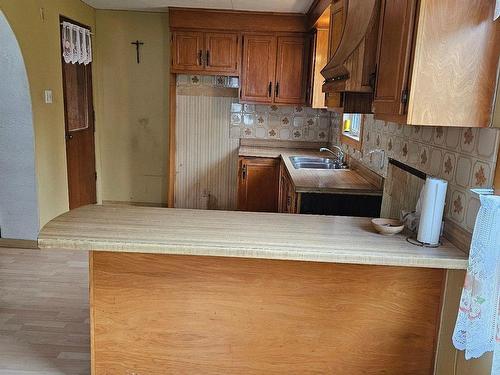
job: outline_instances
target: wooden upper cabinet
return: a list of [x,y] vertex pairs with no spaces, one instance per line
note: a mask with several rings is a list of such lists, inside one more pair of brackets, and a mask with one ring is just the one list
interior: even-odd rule
[[190,72],[203,70],[203,61],[204,45],[203,34],[202,32],[180,31],[174,31],[172,34],[172,70],[179,72]]
[[407,100],[408,80],[413,33],[417,0],[387,0],[382,2],[377,59],[378,66],[373,106],[374,112],[378,115],[391,116],[391,121],[406,122],[405,113]]
[[333,2],[331,6],[330,25],[330,36],[329,41],[328,54],[329,58],[333,57],[336,51],[339,46],[344,28],[345,16],[344,4],[344,0],[338,0]]
[[280,163],[279,159],[265,158],[240,158],[239,165],[238,200],[238,210],[258,212],[277,212],[278,208],[278,203]]
[[190,31],[177,30],[172,32],[172,73],[193,73],[212,75],[218,74],[227,75],[239,75],[239,33],[212,32]]
[[223,72],[229,75],[238,75],[239,47],[239,34],[230,33],[206,32],[205,35],[205,69],[208,71],[212,71],[220,73]]
[[377,57],[378,70],[373,110],[377,119],[417,125],[440,126],[486,127],[491,125],[492,113],[500,49],[499,21],[493,21],[495,2],[488,0],[457,1],[453,0],[382,0],[380,23],[379,46]]
[[247,34],[243,36],[243,57],[241,81],[241,97],[242,101],[262,103],[272,103],[273,99],[275,83],[276,45],[276,37],[273,35],[259,35]]
[[303,34],[295,35],[255,34],[244,34],[243,39],[243,56],[241,80],[241,101],[250,103],[302,104],[306,102],[309,38]]
[[276,79],[274,94],[274,103],[289,104],[304,103],[306,99],[306,82],[307,60],[306,47],[307,39],[302,36],[296,37],[277,37],[277,44]]

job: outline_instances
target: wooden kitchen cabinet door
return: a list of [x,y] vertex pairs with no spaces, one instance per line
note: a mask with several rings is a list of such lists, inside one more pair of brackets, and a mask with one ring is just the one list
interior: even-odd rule
[[203,59],[204,61],[203,52],[204,48],[203,43],[203,32],[181,31],[174,31],[172,37],[172,71],[174,72],[177,70],[182,72],[191,71],[198,71],[203,70]]
[[280,175],[279,198],[279,203],[278,212],[283,213],[296,213],[296,195],[294,187],[292,182],[286,171],[286,168],[283,164],[280,169]]
[[274,102],[282,104],[303,104],[306,100],[306,76],[308,61],[307,55],[308,47],[308,39],[302,36],[284,36],[277,38],[276,82],[274,90]]
[[246,34],[243,37],[243,60],[242,64],[241,97],[242,101],[261,103],[273,103],[273,93],[275,73],[276,53],[276,38],[274,35]]
[[409,75],[411,62],[412,44],[417,4],[417,0],[382,0],[377,58],[377,69],[376,84],[373,105],[374,112],[378,115],[385,116],[388,120],[406,123],[406,106],[408,93]]
[[205,46],[206,50],[205,55],[205,70],[209,72],[223,72],[229,75],[239,75],[239,66],[238,62],[239,58],[239,35],[234,33],[207,32],[205,35]]
[[279,159],[263,158],[240,158],[239,178],[238,189],[238,210],[258,212],[277,212],[278,208],[279,170]]

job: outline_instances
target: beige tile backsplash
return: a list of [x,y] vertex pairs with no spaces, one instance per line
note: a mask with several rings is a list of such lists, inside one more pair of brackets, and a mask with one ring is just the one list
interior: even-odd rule
[[[468,231],[472,232],[479,207],[479,198],[468,190],[473,187],[491,187],[493,180],[499,141],[499,131],[495,129],[428,127],[404,125],[375,120],[373,115],[367,115],[365,120],[362,151],[358,151],[344,145],[343,146],[350,156],[360,161],[371,169],[385,177],[387,173],[387,162],[384,163],[384,168],[380,169],[382,153],[367,154],[372,150],[380,149],[385,151],[385,157],[395,159],[433,176],[445,179],[449,182],[445,212],[446,217]],[[331,142],[337,145],[340,141],[341,116],[332,112]]]
[[[259,139],[286,140],[316,142],[328,141],[330,137],[330,113],[325,110],[320,110],[299,106],[288,106],[241,104],[236,96],[231,106],[229,128],[229,138],[234,139],[248,138]],[[203,88],[226,89],[234,89],[239,87],[238,77],[188,75],[177,75],[177,87],[190,88],[190,95],[220,95],[221,91],[204,91]]]
[[287,106],[265,105],[240,104],[236,99],[231,108],[230,133],[231,138],[245,138],[268,139],[302,141],[326,141],[329,139],[330,126],[330,113],[323,110],[318,110],[306,107],[296,106]]

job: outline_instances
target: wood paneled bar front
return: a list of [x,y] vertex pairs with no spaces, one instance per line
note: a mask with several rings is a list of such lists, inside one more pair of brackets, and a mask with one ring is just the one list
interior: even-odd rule
[[432,374],[441,310],[441,301],[447,269],[465,269],[468,256],[445,241],[439,249],[420,249],[408,244],[403,236],[383,237],[374,233],[367,218],[332,217],[242,212],[231,212],[111,206],[87,206],[61,215],[42,228],[38,246],[44,251],[65,248],[90,252],[91,357],[93,374],[306,374],[328,373],[345,374]]

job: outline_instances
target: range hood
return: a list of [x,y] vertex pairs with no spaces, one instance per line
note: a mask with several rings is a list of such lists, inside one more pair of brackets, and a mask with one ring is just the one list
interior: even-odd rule
[[[376,67],[376,58],[380,4],[379,0],[342,0],[333,3],[332,7],[343,7],[344,14],[342,32],[336,50],[331,52],[331,58],[321,72],[325,80],[323,87],[323,92],[332,92],[371,93],[373,90]],[[329,25],[331,30],[340,25]]]

